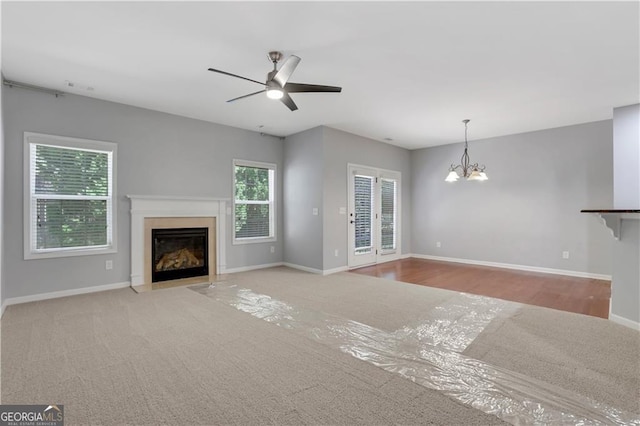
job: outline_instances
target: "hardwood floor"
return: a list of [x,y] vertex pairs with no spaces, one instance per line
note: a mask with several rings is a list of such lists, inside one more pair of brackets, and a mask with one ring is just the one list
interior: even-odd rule
[[584,314],[608,319],[611,290],[609,281],[512,270],[456,263],[410,258],[361,268],[349,271],[354,273],[391,279],[399,281],[498,298],[506,300]]

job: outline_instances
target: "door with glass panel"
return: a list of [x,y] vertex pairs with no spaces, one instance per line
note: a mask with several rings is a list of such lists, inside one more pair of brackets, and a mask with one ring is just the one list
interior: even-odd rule
[[349,248],[348,266],[352,268],[399,258],[398,242],[399,230],[399,173],[390,171],[353,165],[349,165],[348,171],[349,179],[349,201],[348,222],[349,236],[348,240]]

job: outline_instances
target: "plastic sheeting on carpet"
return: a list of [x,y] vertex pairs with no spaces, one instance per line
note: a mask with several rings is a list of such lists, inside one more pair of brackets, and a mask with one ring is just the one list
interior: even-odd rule
[[438,347],[457,352],[463,352],[488,325],[499,315],[507,316],[514,312],[521,306],[520,304],[482,296],[463,293],[458,293],[453,297],[435,308],[419,321],[418,325],[413,327],[405,326],[394,333],[398,339],[416,341],[429,347]]
[[[513,424],[623,424],[640,425],[640,415],[628,413],[558,387],[460,354],[454,350],[470,343],[475,337],[460,337],[464,332],[463,328],[456,330],[457,338],[453,339],[457,343],[442,345],[433,338],[424,336],[437,336],[437,331],[424,334],[414,330],[429,330],[430,326],[426,324],[413,328],[402,328],[392,334],[358,322],[307,309],[299,309],[289,304],[235,285],[223,282],[217,282],[210,285],[194,286],[190,288],[217,301],[289,330],[297,332],[323,344],[334,347],[357,358],[390,372],[396,373],[425,387],[440,391],[461,402]],[[480,332],[472,328],[471,334]]]

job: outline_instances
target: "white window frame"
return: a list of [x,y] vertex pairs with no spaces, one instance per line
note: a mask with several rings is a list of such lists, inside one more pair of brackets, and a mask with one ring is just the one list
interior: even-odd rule
[[[277,226],[276,198],[277,164],[262,162],[238,159],[234,159],[232,169],[232,225],[233,245],[273,242],[277,241]],[[236,199],[235,194],[236,187],[235,170],[236,166],[262,168],[272,170],[273,176],[269,183],[269,200],[262,203],[269,204],[270,220],[269,228],[270,230],[270,236],[266,237],[254,237],[236,238],[236,232],[235,228],[236,218]]]
[[[29,132],[24,132],[24,198],[23,220],[24,228],[24,260],[78,256],[107,254],[117,252],[117,211],[116,180],[117,144],[114,143]],[[38,249],[32,245],[35,240],[36,224],[31,218],[35,217],[32,210],[36,208],[35,184],[32,180],[32,164],[31,157],[36,145],[47,145],[57,147],[110,153],[111,169],[111,178],[109,191],[110,195],[107,199],[107,244],[103,246],[91,247],[73,247]]]

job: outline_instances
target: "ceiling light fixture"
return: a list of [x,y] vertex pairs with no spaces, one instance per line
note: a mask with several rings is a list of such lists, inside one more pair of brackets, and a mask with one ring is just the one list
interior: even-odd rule
[[467,130],[467,126],[470,120],[466,119],[462,121],[465,125],[465,145],[464,152],[461,158],[461,163],[458,165],[451,164],[448,175],[444,181],[451,182],[455,182],[461,177],[467,178],[467,180],[476,180],[481,181],[488,180],[488,178],[484,171],[486,166],[476,163],[470,164],[470,160],[468,152]]
[[273,99],[281,99],[284,95],[284,94],[283,90],[277,87],[267,87],[266,92],[268,98]]
[[268,74],[268,80],[266,84],[266,94],[268,98],[277,100],[282,99],[284,95],[284,91],[281,85],[272,78],[277,72],[275,69],[275,62],[274,64],[274,70]]

